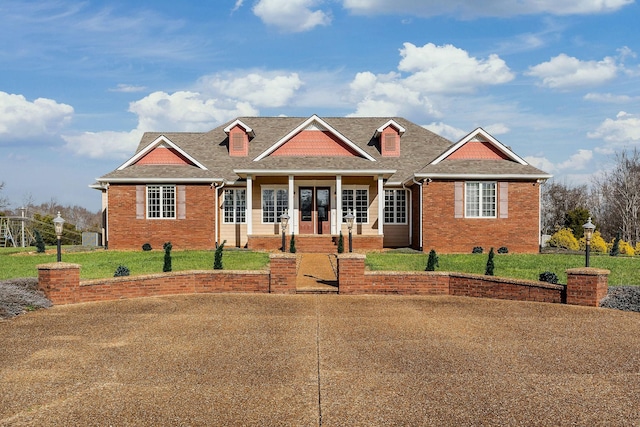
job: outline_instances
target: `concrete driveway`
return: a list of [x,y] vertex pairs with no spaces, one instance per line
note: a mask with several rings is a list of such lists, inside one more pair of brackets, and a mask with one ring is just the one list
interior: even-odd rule
[[640,314],[610,310],[557,305],[449,297],[420,297],[309,295],[244,295],[216,294],[137,299],[56,307],[0,322],[0,426],[48,425],[73,426],[139,425],[278,426],[469,425],[640,425]]

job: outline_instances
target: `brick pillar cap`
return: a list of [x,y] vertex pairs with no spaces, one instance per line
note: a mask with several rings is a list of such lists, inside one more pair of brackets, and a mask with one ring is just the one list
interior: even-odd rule
[[50,270],[75,269],[80,269],[81,265],[80,264],[61,262],[56,262],[54,263],[40,264],[35,267],[39,270]]
[[271,253],[269,256],[270,259],[279,259],[277,258],[287,259],[296,258],[296,254],[290,253],[285,253],[279,252],[281,253]]
[[567,269],[566,272],[567,274],[580,275],[596,276],[599,275],[609,275],[611,270],[586,267],[576,268]]
[[342,254],[338,254],[338,259],[366,259],[366,255],[365,254],[355,253],[344,253]]

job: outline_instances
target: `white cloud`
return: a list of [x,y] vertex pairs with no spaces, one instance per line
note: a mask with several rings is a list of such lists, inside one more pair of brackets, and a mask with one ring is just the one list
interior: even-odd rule
[[257,115],[258,111],[246,102],[236,101],[223,101],[203,97],[199,92],[179,91],[172,94],[161,92],[155,92],[140,100],[131,103],[129,110],[138,115],[138,129],[145,131],[153,130],[190,131],[194,132],[210,130],[217,125],[236,116],[249,115]]
[[354,14],[387,14],[391,12],[422,16],[450,15],[466,19],[492,16],[497,17],[508,17],[520,15],[539,14],[567,15],[572,14],[591,14],[612,12],[620,9],[627,5],[632,4],[635,0],[526,0],[522,1],[504,0],[481,1],[473,0],[450,0],[446,1],[438,0],[343,0],[343,6]]
[[116,132],[112,131],[94,132],[86,132],[74,135],[63,135],[62,138],[66,141],[65,148],[73,152],[78,155],[91,158],[118,158],[125,159],[131,156],[138,144],[143,133],[137,129],[129,132]]
[[55,134],[67,125],[71,120],[74,113],[73,107],[45,98],[37,98],[32,102],[27,100],[23,95],[11,94],[0,91],[0,140],[19,140]]
[[236,2],[231,12],[233,13],[234,12],[240,9],[243,5],[244,1],[242,0],[236,0]]
[[141,92],[147,89],[146,88],[145,86],[139,86],[123,84],[118,84],[116,88],[112,88],[108,90],[111,92],[115,92],[130,93]]
[[452,141],[458,141],[469,133],[463,130],[446,124],[442,122],[433,122],[428,125],[424,125],[423,127],[439,135]]
[[583,98],[584,100],[596,102],[605,103],[620,104],[629,103],[640,98],[636,97],[631,97],[627,95],[617,95],[609,93],[587,93]]
[[215,95],[220,95],[234,99],[249,102],[253,105],[260,107],[280,107],[289,103],[303,83],[297,72],[286,75],[271,70],[271,72],[249,72],[238,77],[237,73],[219,74],[204,77],[199,80],[198,86],[208,95],[210,90]]
[[502,123],[493,123],[495,124],[490,124],[482,127],[488,132],[488,133],[494,136],[506,134],[510,132],[510,128],[506,125]]
[[530,67],[526,74],[541,79],[541,85],[547,87],[557,89],[566,89],[579,87],[600,85],[614,79],[623,66],[617,64],[615,59],[611,57],[606,57],[601,61],[582,61],[574,57],[570,57],[565,54],[560,54],[546,62]]
[[406,80],[407,86],[427,92],[454,93],[472,92],[478,87],[505,83],[513,80],[514,75],[504,61],[493,53],[486,59],[479,59],[472,57],[464,50],[451,45],[436,46],[430,42],[419,48],[411,43],[404,43],[400,53],[402,57],[398,67],[400,71],[412,73]]
[[640,142],[640,115],[630,114],[622,111],[617,114],[615,119],[608,118],[598,126],[596,130],[587,134],[588,138],[598,139],[602,139],[606,142],[613,145],[621,145],[629,143],[636,143]]
[[325,26],[330,24],[331,20],[330,14],[321,10],[314,10],[312,9],[322,2],[317,0],[259,0],[253,8],[254,14],[260,18],[265,24],[274,26],[285,32],[301,32],[308,31],[318,26]]
[[554,173],[570,171],[583,170],[586,168],[593,158],[593,150],[579,149],[576,153],[572,155],[565,161],[558,163],[554,163],[545,157],[533,156],[524,157],[524,160],[533,166],[548,173]]

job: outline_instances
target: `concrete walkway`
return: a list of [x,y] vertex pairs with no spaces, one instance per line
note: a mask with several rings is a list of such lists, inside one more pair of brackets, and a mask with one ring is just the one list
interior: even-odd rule
[[506,426],[631,426],[640,424],[640,314],[553,304],[446,297],[203,294],[125,300],[54,307],[0,322],[0,426]]
[[297,293],[338,293],[338,285],[336,273],[337,269],[337,258],[335,254],[309,253],[299,254],[299,264],[296,283],[297,289]]

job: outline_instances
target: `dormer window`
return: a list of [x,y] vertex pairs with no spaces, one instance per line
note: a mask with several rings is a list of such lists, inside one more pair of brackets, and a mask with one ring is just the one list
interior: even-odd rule
[[382,126],[376,130],[375,136],[379,139],[379,143],[380,151],[383,157],[396,157],[400,156],[400,137],[406,130],[392,119]]
[[239,120],[236,120],[224,129],[228,136],[228,142],[229,155],[233,157],[244,157],[248,155],[249,151],[249,139],[255,136],[252,129]]

